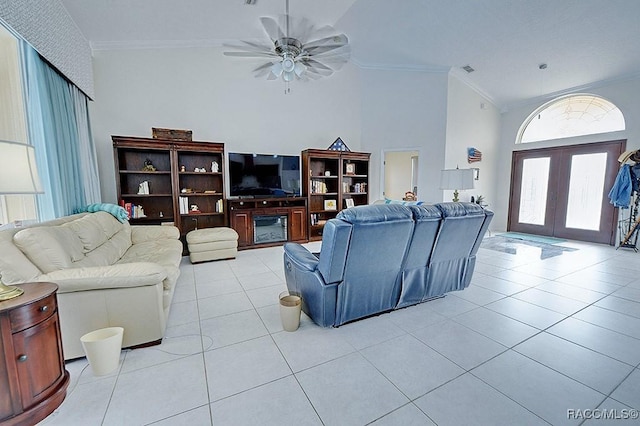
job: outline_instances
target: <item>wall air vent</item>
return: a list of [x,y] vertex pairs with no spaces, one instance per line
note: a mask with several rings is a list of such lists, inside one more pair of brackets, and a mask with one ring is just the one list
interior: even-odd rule
[[467,73],[471,73],[475,71],[476,70],[469,65],[466,65],[461,68],[467,72]]

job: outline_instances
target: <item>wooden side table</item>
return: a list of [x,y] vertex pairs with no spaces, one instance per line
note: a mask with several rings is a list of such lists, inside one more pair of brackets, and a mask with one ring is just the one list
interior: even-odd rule
[[56,297],[57,285],[52,283],[26,283],[18,286],[24,290],[24,294],[11,300],[0,302],[0,395],[0,425],[33,425],[50,415],[64,400],[69,382],[69,374],[65,369]]

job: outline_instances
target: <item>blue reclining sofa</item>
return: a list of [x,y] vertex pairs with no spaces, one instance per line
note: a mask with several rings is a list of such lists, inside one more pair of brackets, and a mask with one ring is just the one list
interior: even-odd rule
[[287,243],[284,247],[284,262],[286,282],[290,292],[301,294],[303,301],[303,309],[320,327],[338,326],[358,319],[423,302],[443,295],[448,292],[466,288],[470,283],[479,246],[493,216],[493,212],[471,203],[450,203],[430,205],[411,205],[387,204],[359,206],[341,211],[336,218],[328,221],[324,227],[321,251],[318,257],[299,244]]

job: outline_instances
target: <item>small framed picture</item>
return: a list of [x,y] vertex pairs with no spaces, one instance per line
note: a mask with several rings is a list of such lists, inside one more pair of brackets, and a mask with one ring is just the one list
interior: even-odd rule
[[350,198],[346,199],[345,200],[345,204],[346,208],[349,208],[354,207],[354,200]]
[[346,174],[351,175],[355,174],[355,163],[347,163],[346,166]]
[[337,210],[336,200],[329,199],[331,200],[324,200],[324,209],[327,210]]

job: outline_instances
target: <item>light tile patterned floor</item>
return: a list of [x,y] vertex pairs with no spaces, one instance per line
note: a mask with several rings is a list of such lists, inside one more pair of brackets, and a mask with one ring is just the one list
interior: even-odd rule
[[[193,265],[183,260],[164,343],[156,347],[122,351],[120,369],[105,377],[94,377],[84,358],[66,363],[73,379],[65,403],[42,423],[48,425],[335,425],[491,425],[600,424],[602,415],[636,416],[640,405],[640,253],[604,246],[569,242],[564,245],[580,250],[541,260],[532,249],[511,255],[481,248],[471,287],[440,299],[332,329],[320,328],[304,315],[298,332],[283,332],[279,319],[278,294],[286,289],[283,272],[282,247],[241,251],[237,259]],[[314,252],[320,248],[318,243],[307,245]],[[638,424],[638,420],[630,419],[619,424]]]

